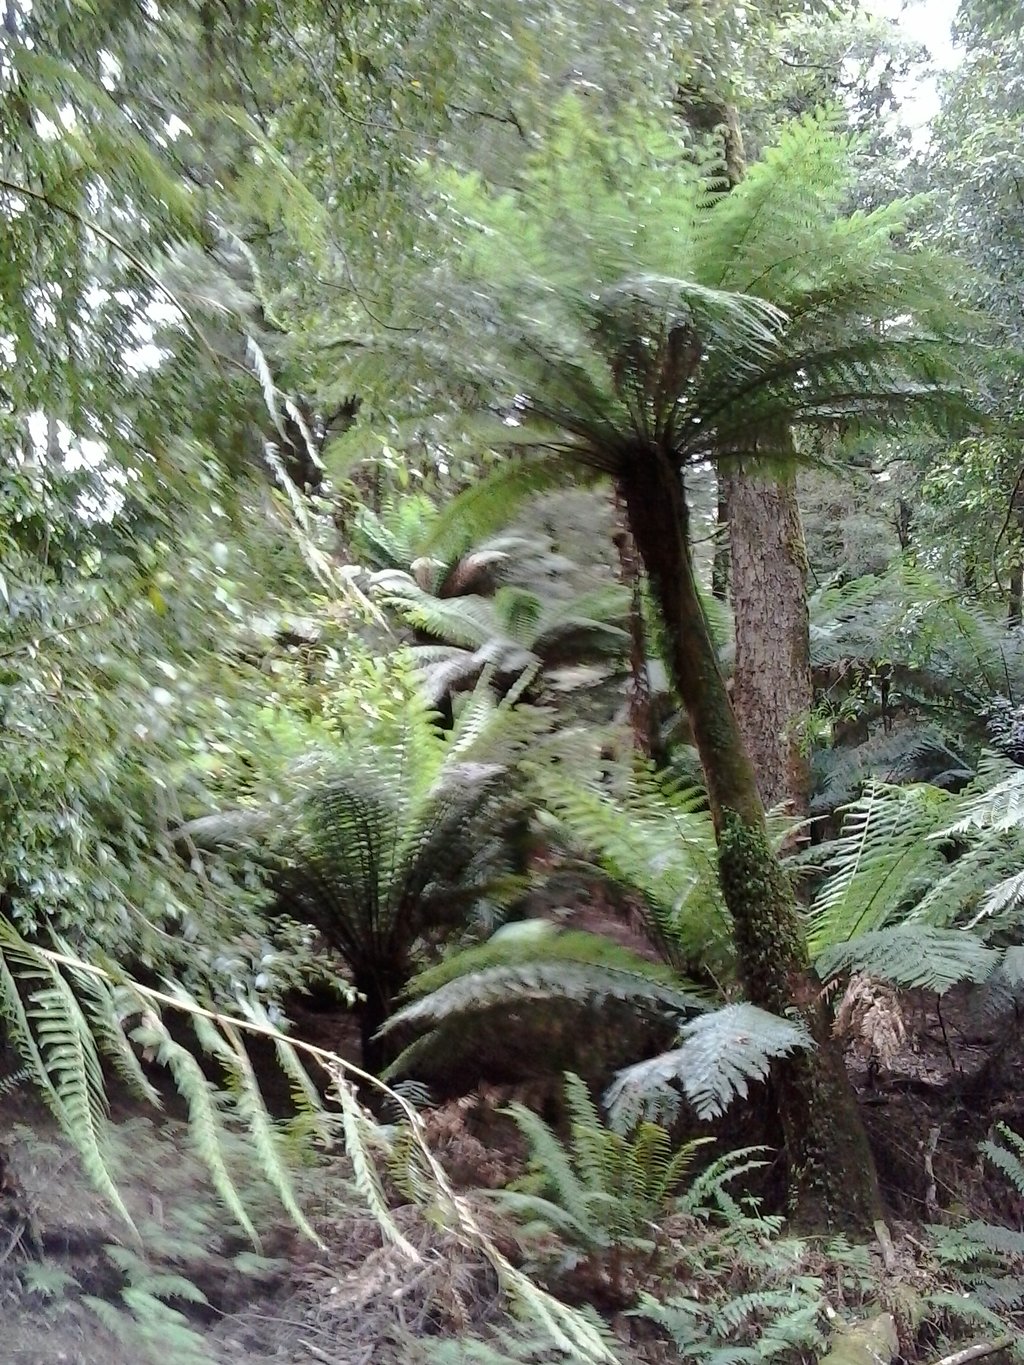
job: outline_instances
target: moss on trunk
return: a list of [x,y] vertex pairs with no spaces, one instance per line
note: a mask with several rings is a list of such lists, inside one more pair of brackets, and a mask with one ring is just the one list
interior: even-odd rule
[[754,826],[729,813],[719,833],[719,874],[724,898],[731,915],[738,964],[747,999],[776,1014],[797,1013],[815,1041],[815,1050],[794,1055],[776,1067],[774,1074],[790,1172],[790,1191],[794,1220],[805,1230],[834,1229],[870,1235],[882,1209],[872,1153],[840,1050],[832,1039],[831,1018],[810,961],[790,881],[770,846],[764,825]]
[[809,959],[791,884],[769,842],[756,776],[734,714],[698,592],[690,555],[687,510],[681,476],[667,456],[647,453],[624,469],[619,481],[634,538],[644,561],[662,613],[673,680],[690,719],[704,774],[719,850],[719,873],[724,899],[732,919],[740,973],[749,1001],[777,1014],[797,1010],[815,1039],[816,1047],[779,1064],[774,1073],[789,1164],[792,1210],[797,1223],[810,1230],[838,1229],[870,1235],[881,1210],[874,1162],[849,1078],[831,1038],[830,1019]]

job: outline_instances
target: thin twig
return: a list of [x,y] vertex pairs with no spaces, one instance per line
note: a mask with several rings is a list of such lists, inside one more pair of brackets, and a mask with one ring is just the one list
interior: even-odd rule
[[940,1134],[940,1128],[937,1124],[930,1129],[927,1143],[924,1148],[924,1168],[929,1182],[926,1188],[925,1199],[925,1206],[928,1217],[934,1220],[938,1218],[937,1190],[933,1159],[936,1151]]

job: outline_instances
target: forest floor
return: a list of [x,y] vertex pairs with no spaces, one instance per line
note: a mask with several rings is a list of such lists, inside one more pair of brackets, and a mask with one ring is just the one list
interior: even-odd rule
[[[251,1202],[263,1242],[258,1254],[224,1216],[173,1114],[155,1122],[127,1105],[114,1111],[118,1188],[139,1232],[139,1242],[91,1186],[49,1117],[25,1094],[4,1099],[3,1146],[15,1188],[5,1192],[0,1223],[0,1365],[241,1365],[306,1365],[398,1365],[408,1359],[408,1337],[455,1335],[496,1311],[498,1287],[487,1261],[426,1221],[412,1206],[396,1209],[397,1223],[422,1256],[416,1265],[383,1241],[375,1220],[355,1195],[342,1160],[299,1172],[299,1187],[322,1247],[301,1238],[266,1190],[254,1189]],[[979,1159],[978,1145],[999,1121],[1024,1131],[1024,1035],[1012,1028],[996,1038],[972,1026],[967,1000],[947,996],[939,1013],[934,997],[903,995],[900,1026],[893,1025],[892,1000],[862,1002],[861,1018],[853,1018],[849,1059],[868,1121],[896,1241],[947,1212],[1024,1228],[1024,1204]],[[426,1118],[435,1149],[461,1189],[502,1185],[522,1162],[522,1148],[494,1109],[509,1093],[484,1087],[478,1094],[440,1106]],[[352,1040],[352,1017],[320,1013],[305,1020],[318,1042],[344,1046]],[[759,1132],[729,1131],[725,1146],[760,1140]],[[188,1302],[189,1284],[200,1290],[205,1302]],[[646,1348],[636,1359],[673,1359]]]

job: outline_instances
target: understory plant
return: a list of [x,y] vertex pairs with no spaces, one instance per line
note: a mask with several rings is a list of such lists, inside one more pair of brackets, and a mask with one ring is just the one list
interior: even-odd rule
[[535,1271],[581,1300],[622,1307],[635,1297],[637,1276],[652,1267],[666,1248],[663,1220],[677,1207],[677,1197],[702,1142],[697,1139],[674,1149],[668,1130],[655,1123],[642,1121],[625,1133],[615,1132],[604,1124],[584,1081],[567,1072],[564,1089],[567,1131],[564,1143],[540,1117],[522,1104],[514,1103],[507,1110],[529,1144],[528,1172],[510,1188],[495,1192],[494,1199],[517,1220]]
[[347,968],[359,997],[364,1061],[373,1069],[382,1061],[376,1035],[415,968],[416,954],[460,934],[486,935],[524,889],[528,809],[518,791],[515,770],[520,751],[547,725],[544,716],[516,705],[517,692],[497,703],[484,680],[459,708],[451,729],[445,730],[418,683],[414,663],[401,654],[391,661],[367,659],[349,669],[344,685],[327,705],[314,744],[297,760],[289,777],[290,791],[274,805],[257,800],[243,811],[225,811],[192,823],[186,833],[210,843],[242,841],[268,870],[278,906],[294,920],[314,926]]
[[607,1095],[615,1123],[629,1126],[640,1115],[662,1119],[684,1105],[704,1118],[721,1113],[755,1081],[767,1077],[772,1061],[810,1043],[798,1018],[773,1015],[739,998],[730,946],[730,927],[715,872],[713,831],[702,794],[642,768],[612,774],[613,790],[582,779],[581,759],[570,743],[562,743],[557,765],[534,756],[526,764],[531,786],[547,818],[546,833],[572,869],[588,871],[630,897],[651,950],[645,955],[602,936],[545,922],[508,925],[486,943],[453,953],[418,975],[384,1033],[402,1048],[387,1074],[415,1077],[443,1090],[483,1075],[514,1080],[571,1068],[602,1088],[618,1073]]

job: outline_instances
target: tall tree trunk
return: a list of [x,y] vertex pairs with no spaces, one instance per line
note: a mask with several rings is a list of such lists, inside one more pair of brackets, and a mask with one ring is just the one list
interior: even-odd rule
[[730,518],[733,604],[736,646],[732,697],[744,742],[755,766],[761,798],[769,808],[785,801],[797,816],[807,813],[810,795],[810,771],[805,734],[806,720],[813,704],[806,583],[807,565],[794,476],[782,477],[739,471],[725,475]]
[[716,537],[712,571],[712,595],[723,603],[728,599],[730,580],[730,560],[729,527],[730,515],[727,486],[724,478],[720,472],[717,476]]
[[613,538],[619,560],[620,581],[630,590],[631,598],[628,620],[630,678],[627,687],[627,712],[635,750],[645,758],[651,758],[658,747],[655,731],[643,616],[642,577],[638,563],[635,543],[627,522],[625,508],[617,491],[615,497],[615,512],[619,523]]
[[869,1233],[881,1212],[877,1177],[867,1137],[843,1061],[833,1041],[819,982],[811,967],[791,885],[768,840],[756,777],[729,697],[697,589],[690,554],[687,508],[681,477],[666,457],[635,461],[619,480],[632,531],[662,611],[673,680],[689,716],[705,777],[718,846],[720,881],[732,924],[743,986],[750,1001],[777,1014],[796,1008],[816,1041],[815,1048],[779,1063],[775,1070],[789,1171],[792,1212],[800,1227]]
[[[807,814],[810,790],[810,770],[801,733],[813,700],[809,652],[805,546],[794,478],[718,470],[729,529],[729,554],[724,571],[731,585],[736,645],[736,661],[732,696],[740,728],[755,766],[761,797],[769,807],[785,801],[795,815]],[[679,111],[695,126],[714,130],[721,141],[725,178],[732,189],[742,181],[746,168],[743,136],[736,108],[707,90],[697,95],[680,92]]]

